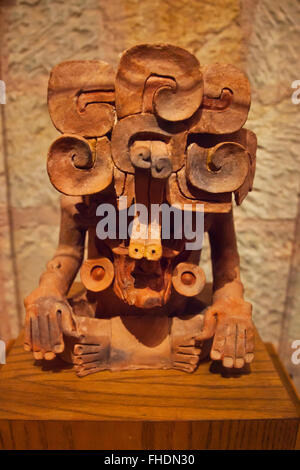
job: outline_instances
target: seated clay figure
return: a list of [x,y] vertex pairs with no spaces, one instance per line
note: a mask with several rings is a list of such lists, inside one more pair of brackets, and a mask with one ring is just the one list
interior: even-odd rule
[[[204,357],[210,354],[211,359],[221,361],[226,368],[241,368],[254,358],[254,330],[251,315],[251,304],[244,300],[232,211],[232,193],[239,205],[252,188],[255,169],[256,138],[254,133],[244,128],[250,105],[250,88],[246,76],[232,64],[215,64],[202,67],[192,54],[178,47],[163,44],[151,45],[145,44],[131,48],[123,53],[117,71],[102,61],[68,61],[55,66],[49,79],[48,104],[52,122],[62,134],[51,146],[46,167],[52,184],[61,194],[61,222],[58,248],[41,277],[39,285],[25,300],[26,314],[25,350],[32,351],[35,359],[52,360],[56,355],[73,364],[79,377],[102,370],[173,368],[192,373]],[[208,231],[213,271],[213,287],[212,304],[207,307],[197,299],[206,282],[200,263],[202,231]],[[69,290],[79,270],[83,287],[75,296],[69,297]]]

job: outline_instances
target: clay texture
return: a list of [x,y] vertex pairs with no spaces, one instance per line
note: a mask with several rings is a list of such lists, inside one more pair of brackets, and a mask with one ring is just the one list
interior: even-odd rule
[[[105,369],[172,368],[193,373],[201,359],[209,353],[212,359],[222,361],[224,366],[240,368],[254,359],[253,327],[250,303],[244,300],[232,212],[232,193],[239,206],[252,188],[256,162],[256,136],[244,127],[250,107],[250,87],[247,77],[237,68],[229,64],[213,64],[202,66],[193,54],[179,47],[167,44],[143,44],[132,47],[123,53],[116,72],[103,61],[67,61],[56,66],[51,72],[48,89],[48,107],[52,121],[62,135],[53,142],[48,153],[47,169],[51,184],[62,193],[60,235],[57,251],[40,278],[39,286],[25,299],[26,315],[25,349],[33,351],[35,359],[53,359],[57,354],[74,364],[78,375],[82,376]],[[196,299],[205,285],[205,274],[200,266],[201,246],[195,250],[188,241],[185,218],[179,223],[170,218],[166,236],[162,211],[152,217],[152,205],[170,207],[181,213],[189,211],[191,227],[204,210],[204,229],[209,235],[213,273],[213,302],[206,310]],[[114,209],[118,221],[115,232],[104,238],[99,237],[98,226],[104,215],[100,208],[104,205]],[[132,209],[130,237],[121,234],[121,216],[126,208]],[[78,270],[85,289],[73,298],[67,296]],[[147,218],[140,216],[139,204],[147,209]],[[87,256],[83,253],[86,239],[88,245]],[[176,236],[181,225],[181,237]]]

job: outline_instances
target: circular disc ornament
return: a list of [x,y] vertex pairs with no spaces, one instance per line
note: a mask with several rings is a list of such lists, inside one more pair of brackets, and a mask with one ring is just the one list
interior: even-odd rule
[[99,292],[104,290],[108,288],[111,284],[114,278],[114,268],[112,262],[108,258],[104,258],[92,259],[86,260],[83,264],[80,271],[81,280],[86,288],[87,289],[94,292]]
[[95,140],[93,148],[93,142],[76,135],[70,135],[64,134],[55,140],[48,151],[47,169],[50,180],[53,186],[59,191],[67,195],[76,196],[94,194],[103,190],[111,184],[112,178],[113,166],[111,156],[110,142],[106,136]]
[[172,279],[172,283],[175,290],[180,294],[187,297],[197,296],[202,290],[204,286],[206,281],[204,271],[197,265],[190,263],[183,262],[178,264],[175,268],[173,272]]

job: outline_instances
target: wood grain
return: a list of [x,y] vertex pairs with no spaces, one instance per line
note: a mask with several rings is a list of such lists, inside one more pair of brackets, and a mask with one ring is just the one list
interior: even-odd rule
[[[285,387],[298,412],[300,417],[300,398],[297,390],[294,383],[291,379],[287,371],[284,367],[280,360],[278,355],[275,350],[273,344],[269,343],[265,343],[266,348],[275,367],[281,379],[281,380]],[[300,427],[299,425],[295,449],[300,451]]]
[[5,449],[289,449],[295,448],[297,432],[299,425],[299,414],[295,404],[282,382],[264,345],[257,335],[256,358],[249,371],[228,373],[217,363],[206,362],[201,364],[196,373],[190,375],[177,371],[127,371],[119,373],[103,372],[78,379],[70,369],[58,359],[49,363],[34,362],[31,355],[23,351],[22,335],[17,341],[0,373],[0,448]]

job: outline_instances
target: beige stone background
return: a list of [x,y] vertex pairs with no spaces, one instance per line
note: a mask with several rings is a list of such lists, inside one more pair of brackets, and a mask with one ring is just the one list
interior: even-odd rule
[[[0,38],[1,44],[1,61],[0,78],[6,82],[8,103],[0,107],[0,338],[15,337],[22,326],[24,316],[22,298],[35,287],[47,260],[51,257],[57,242],[59,217],[58,208],[58,195],[49,183],[45,168],[47,149],[57,135],[48,115],[46,97],[48,75],[54,65],[64,60],[97,58],[116,64],[123,50],[140,42],[168,42],[187,48],[203,63],[230,62],[239,66],[248,74],[252,88],[252,104],[247,127],[256,132],[258,139],[257,172],[254,190],[241,207],[235,209],[235,215],[243,278],[246,288],[246,297],[254,304],[254,320],[263,339],[274,343],[300,387],[300,367],[291,363],[291,342],[300,338],[299,209],[300,149],[300,107],[291,103],[291,83],[300,77],[300,2],[295,0],[69,0],[0,0],[1,10]],[[210,273],[209,255],[207,247],[204,255],[206,273]]]

